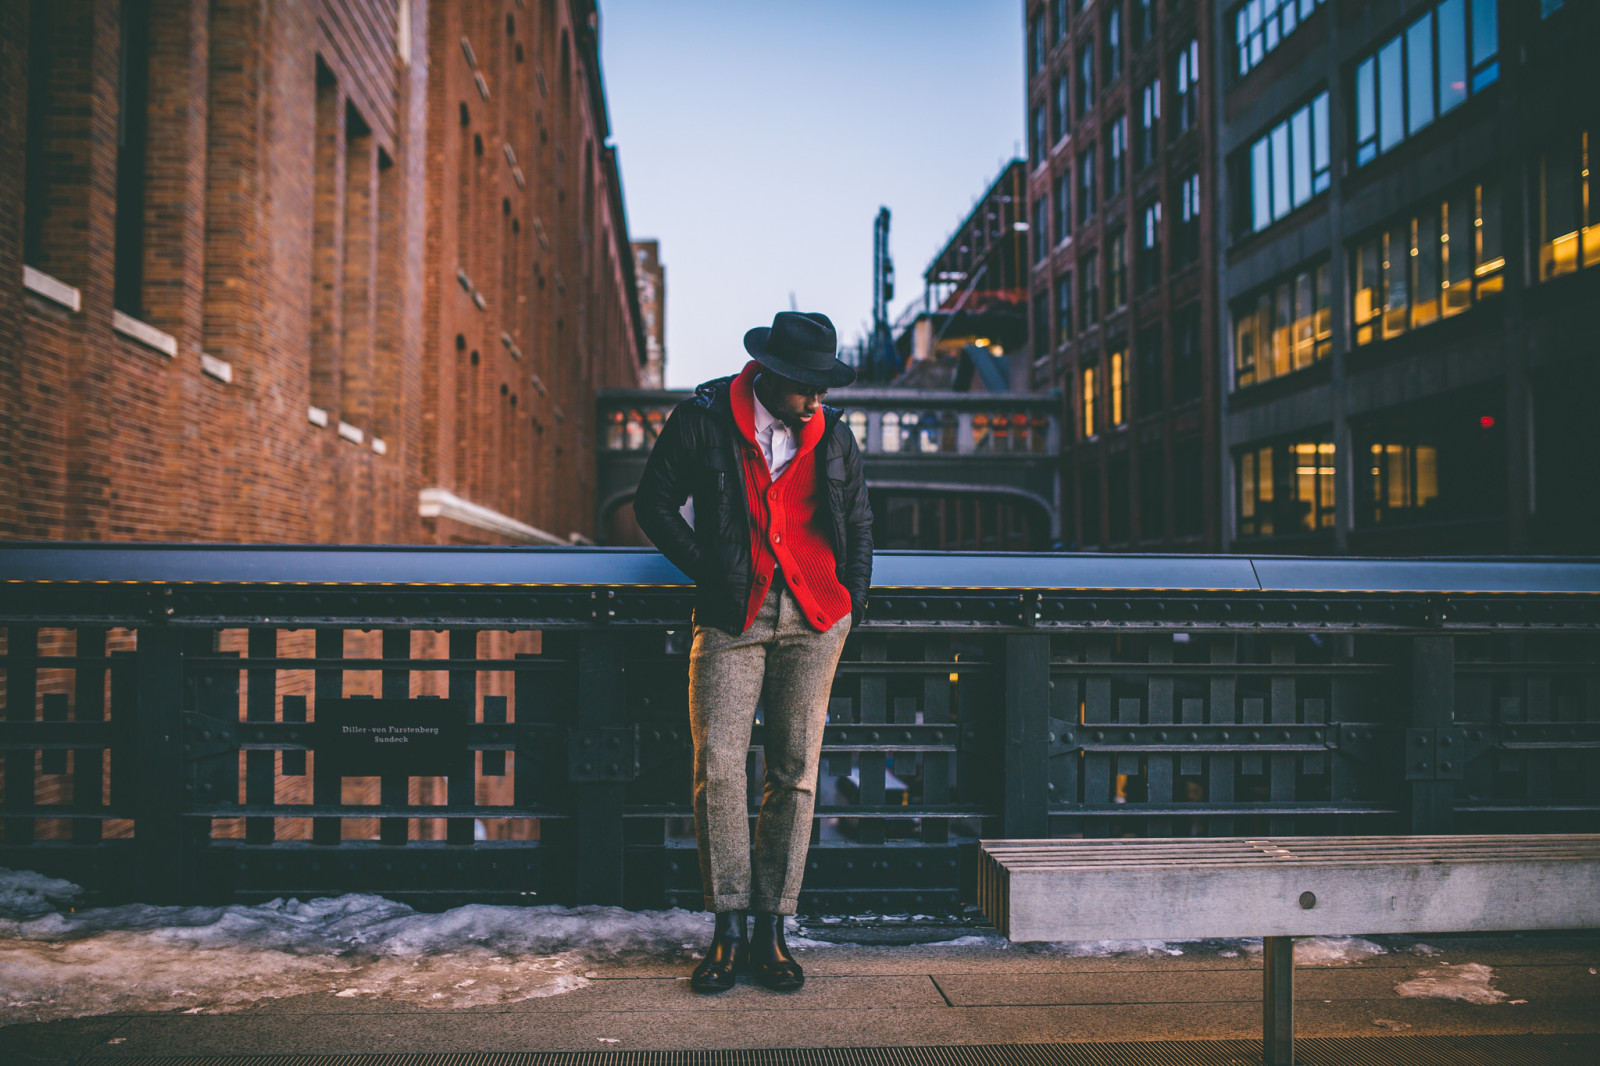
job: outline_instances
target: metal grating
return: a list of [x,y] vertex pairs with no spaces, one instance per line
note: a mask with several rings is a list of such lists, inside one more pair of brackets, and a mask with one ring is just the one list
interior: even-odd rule
[[[282,1056],[121,1056],[84,1059],[83,1066],[1103,1066],[1258,1066],[1261,1062],[1260,1041],[1246,1040],[1076,1043],[878,1048],[801,1048],[762,1050],[641,1051]],[[1309,1038],[1295,1042],[1296,1057],[1301,1066],[1588,1066],[1600,1061],[1600,1034],[1518,1034],[1504,1035],[1331,1038]]]

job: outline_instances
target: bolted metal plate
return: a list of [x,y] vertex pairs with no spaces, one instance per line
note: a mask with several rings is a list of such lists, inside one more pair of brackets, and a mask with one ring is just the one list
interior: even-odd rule
[[[1261,1043],[1249,1040],[1122,1042],[861,1048],[799,1048],[748,1050],[637,1051],[284,1056],[127,1056],[84,1058],[82,1066],[1112,1066],[1255,1066],[1261,1062]],[[1319,1038],[1296,1040],[1294,1057],[1301,1066],[1588,1066],[1600,1060],[1600,1034],[1520,1034],[1516,1035]]]

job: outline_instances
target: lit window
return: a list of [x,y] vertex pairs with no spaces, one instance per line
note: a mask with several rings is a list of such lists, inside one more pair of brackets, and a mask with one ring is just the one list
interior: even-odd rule
[[1111,390],[1110,403],[1111,425],[1116,426],[1124,425],[1127,417],[1126,397],[1129,374],[1128,361],[1124,351],[1114,351],[1110,357],[1110,386]]
[[1356,65],[1354,96],[1357,165],[1365,165],[1465,102],[1470,94],[1481,92],[1498,80],[1498,0],[1441,0]]
[[1097,365],[1091,364],[1081,368],[1081,400],[1083,436],[1087,439],[1092,438],[1097,434],[1096,411]]
[[1570,136],[1540,156],[1537,170],[1538,192],[1538,252],[1540,280],[1546,280],[1600,263],[1600,227],[1592,224],[1595,211],[1590,160],[1590,137],[1587,130]]
[[1330,269],[1326,263],[1299,272],[1236,304],[1233,311],[1234,387],[1241,388],[1282,376],[1307,367],[1331,353]]
[[1470,184],[1422,211],[1396,219],[1355,246],[1351,258],[1352,326],[1356,346],[1399,335],[1468,310],[1474,303],[1503,290],[1505,259],[1500,238],[1499,197],[1494,185]]
[[1241,537],[1268,536],[1332,529],[1334,524],[1334,482],[1336,459],[1333,443],[1325,441],[1294,441],[1258,447],[1241,452],[1237,458],[1238,488],[1238,527]]

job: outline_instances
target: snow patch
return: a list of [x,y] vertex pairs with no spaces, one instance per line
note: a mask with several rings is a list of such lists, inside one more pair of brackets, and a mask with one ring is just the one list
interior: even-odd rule
[[[1388,954],[1387,949],[1369,940],[1358,937],[1307,937],[1293,941],[1294,964],[1308,966],[1328,966],[1355,963],[1374,956]],[[1260,955],[1263,949],[1263,942],[1258,937],[1241,941],[1242,950],[1252,955]]]
[[377,896],[356,894],[305,901],[284,898],[253,906],[183,907],[134,904],[72,912],[59,909],[81,893],[77,886],[33,873],[0,870],[0,1024],[132,1011],[227,1012],[272,999],[315,993],[350,999],[371,997],[445,1009],[496,1005],[563,993],[584,986],[597,961],[632,955],[679,956],[682,944],[707,942],[711,931],[711,915],[680,910],[632,912],[610,907],[511,907],[471,905],[432,915]]
[[1396,985],[1395,993],[1404,998],[1433,998],[1452,999],[1480,1005],[1490,1005],[1505,1001],[1507,994],[1491,987],[1493,976],[1491,968],[1479,963],[1467,963],[1457,966],[1443,965],[1437,968],[1418,971],[1417,977]]

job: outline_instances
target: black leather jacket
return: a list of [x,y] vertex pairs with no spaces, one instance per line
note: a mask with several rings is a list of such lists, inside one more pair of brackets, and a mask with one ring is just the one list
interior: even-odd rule
[[[743,631],[752,574],[748,504],[746,498],[743,454],[730,403],[732,376],[707,381],[672,412],[652,450],[634,500],[635,515],[642,530],[671,562],[697,583],[694,623],[715,626],[736,635]],[[861,456],[854,437],[838,409],[824,406],[825,432],[815,450],[822,507],[828,515],[838,579],[851,595],[853,621],[859,623],[864,616],[871,576],[872,521]],[[679,511],[686,500],[693,500],[693,527]]]

